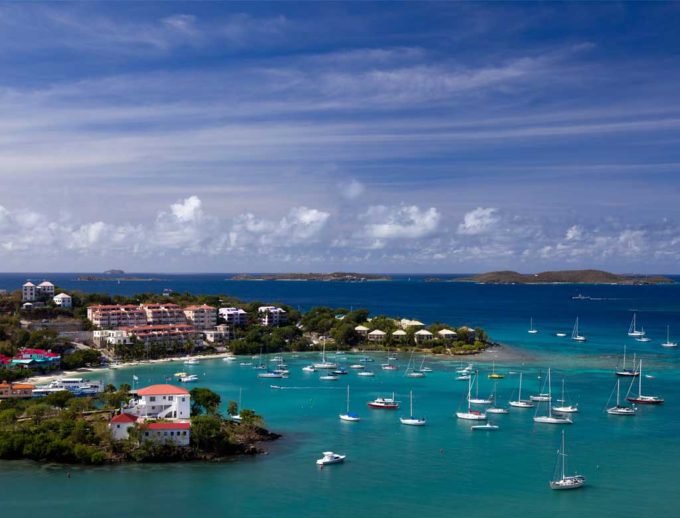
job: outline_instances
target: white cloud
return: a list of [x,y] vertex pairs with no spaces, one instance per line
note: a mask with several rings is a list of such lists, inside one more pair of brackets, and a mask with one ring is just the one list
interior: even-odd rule
[[182,201],[171,205],[171,213],[181,222],[189,222],[198,221],[202,215],[202,202],[198,197],[194,195]]
[[573,225],[566,230],[565,236],[565,240],[569,241],[576,240],[580,239],[582,237],[584,230],[580,225]]
[[354,200],[360,197],[366,190],[364,184],[355,179],[352,179],[348,182],[340,185],[340,191],[343,197],[349,200]]
[[364,232],[367,237],[380,240],[387,239],[417,239],[431,235],[436,231],[440,220],[440,214],[436,208],[421,209],[416,205],[395,207],[380,206],[370,206],[362,218],[369,222],[364,226]]
[[494,208],[488,208],[478,207],[464,215],[463,222],[458,225],[458,234],[469,235],[476,235],[485,233],[491,230],[500,219],[497,215],[498,209]]

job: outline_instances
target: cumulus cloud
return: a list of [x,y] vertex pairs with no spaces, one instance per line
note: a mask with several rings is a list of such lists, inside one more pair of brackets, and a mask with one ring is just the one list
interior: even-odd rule
[[463,222],[458,225],[458,234],[469,235],[476,235],[485,233],[492,229],[500,219],[497,215],[498,209],[494,208],[487,208],[479,207],[464,214]]
[[171,213],[181,222],[187,222],[196,221],[200,219],[202,215],[202,202],[198,197],[194,195],[180,202],[175,203],[171,205]]
[[365,192],[365,188],[364,184],[355,179],[351,179],[349,182],[340,185],[340,191],[343,197],[349,200],[354,200],[358,198]]
[[431,235],[436,231],[440,220],[440,214],[436,208],[432,207],[424,209],[414,205],[409,206],[389,207],[380,205],[370,207],[362,217],[369,222],[364,227],[364,232],[367,237],[380,240],[387,239],[417,239]]

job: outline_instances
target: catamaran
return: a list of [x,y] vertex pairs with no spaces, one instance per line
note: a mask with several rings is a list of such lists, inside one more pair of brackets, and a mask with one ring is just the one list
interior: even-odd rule
[[662,347],[671,348],[678,347],[678,344],[675,342],[671,342],[670,339],[670,334],[669,327],[667,324],[667,336],[666,341],[661,344]]
[[537,334],[538,332],[538,330],[533,327],[533,317],[531,317],[530,320],[530,327],[528,331],[529,334]]
[[561,399],[556,400],[561,404],[557,406],[553,406],[552,410],[559,413],[574,413],[578,412],[578,405],[566,404],[565,393],[565,381],[566,380],[562,379],[562,390]]
[[629,328],[628,332],[628,336],[635,337],[641,337],[645,335],[644,329],[638,330],[637,331],[636,324],[636,313],[634,313]]
[[588,341],[586,337],[579,334],[579,319],[577,316],[576,319],[574,327],[572,332],[571,339],[578,342],[583,342]]
[[492,398],[494,404],[486,410],[487,413],[496,414],[508,414],[509,410],[506,408],[501,408],[496,406],[497,398],[497,381],[494,384],[494,390]]
[[467,404],[467,411],[460,411],[456,412],[456,416],[460,419],[469,420],[473,420],[482,421],[487,419],[486,413],[481,411],[472,409],[471,402],[471,397],[472,383],[470,378],[468,381]]
[[557,454],[557,460],[555,468],[555,475],[559,475],[559,479],[555,476],[549,483],[550,488],[556,490],[576,489],[581,487],[586,483],[586,478],[581,475],[566,475],[566,463],[565,436],[564,431],[562,431],[562,438],[561,447]]
[[421,426],[425,425],[427,421],[424,417],[415,417],[413,413],[413,395],[411,390],[409,394],[410,400],[410,410],[409,417],[400,417],[401,424],[413,426]]
[[[539,416],[538,413],[540,406],[537,409],[536,415],[533,417],[534,422],[544,424],[572,424],[573,422],[569,417],[564,415],[560,414],[553,415],[552,409],[552,405],[548,403],[548,414]],[[549,368],[546,382],[548,389],[548,395],[551,400],[551,369]]]
[[[611,415],[633,416],[636,415],[637,409],[635,406],[626,406],[621,404],[620,397],[620,379],[618,379],[616,386],[616,406],[607,408],[607,413]],[[611,394],[610,399],[611,401]]]
[[[642,360],[640,360],[639,363],[638,389],[638,396],[627,396],[627,400],[635,404],[641,404],[656,405],[664,403],[664,398],[657,396],[651,396],[643,395],[641,386],[642,382]],[[630,387],[629,392],[630,394]]]
[[346,406],[346,412],[339,415],[339,419],[344,421],[351,422],[355,422],[360,421],[360,417],[356,413],[350,412],[350,387],[348,383],[347,387]]
[[524,373],[520,372],[519,382],[518,399],[514,401],[510,401],[509,404],[510,406],[518,408],[531,408],[535,406],[533,402],[529,400],[522,400],[521,395],[522,397],[522,384],[523,374]]
[[479,374],[477,370],[475,373],[475,397],[468,400],[470,403],[475,404],[486,405],[490,405],[493,401],[492,396],[487,398],[479,398]]
[[622,368],[614,372],[616,375],[622,377],[635,377],[639,376],[639,371],[635,369],[636,362],[634,354],[633,363],[633,368],[631,369],[626,367],[626,347],[624,344],[624,348],[623,361]]

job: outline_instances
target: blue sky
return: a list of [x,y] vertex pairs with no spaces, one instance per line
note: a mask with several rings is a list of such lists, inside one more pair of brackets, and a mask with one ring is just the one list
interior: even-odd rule
[[668,3],[495,3],[0,3],[0,271],[96,271],[117,266],[130,271],[329,271],[447,272],[596,267],[619,271],[677,272],[680,255],[680,60],[680,5]]

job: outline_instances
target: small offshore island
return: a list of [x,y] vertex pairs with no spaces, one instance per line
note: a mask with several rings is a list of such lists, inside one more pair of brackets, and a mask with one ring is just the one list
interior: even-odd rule
[[383,281],[391,280],[391,276],[383,275],[341,272],[334,272],[332,273],[291,273],[269,274],[240,274],[232,276],[229,280],[252,281],[323,281],[346,282]]
[[455,278],[451,282],[470,282],[488,284],[554,284],[558,283],[569,284],[596,284],[629,285],[671,284],[675,282],[668,277],[653,275],[616,274],[599,270],[588,269],[582,270],[548,271],[532,274],[523,274],[513,271],[501,271],[489,272],[466,277]]

